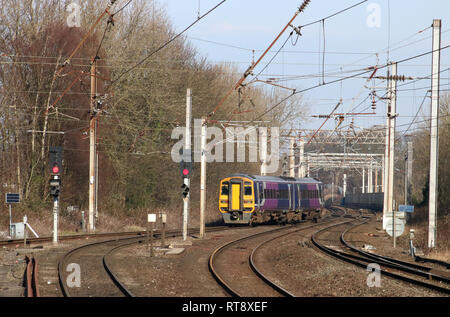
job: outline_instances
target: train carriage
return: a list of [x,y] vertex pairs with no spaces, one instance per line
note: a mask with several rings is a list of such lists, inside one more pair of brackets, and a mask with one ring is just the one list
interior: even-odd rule
[[323,206],[322,183],[312,178],[299,178],[268,176],[258,176],[246,174],[234,174],[221,180],[219,192],[219,209],[226,224],[249,224],[274,221],[285,223],[304,219],[309,216],[316,218],[319,216]]

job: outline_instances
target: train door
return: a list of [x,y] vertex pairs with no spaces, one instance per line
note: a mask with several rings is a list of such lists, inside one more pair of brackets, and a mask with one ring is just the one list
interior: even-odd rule
[[232,179],[230,183],[231,187],[230,192],[230,211],[241,211],[242,209],[242,181],[238,179]]

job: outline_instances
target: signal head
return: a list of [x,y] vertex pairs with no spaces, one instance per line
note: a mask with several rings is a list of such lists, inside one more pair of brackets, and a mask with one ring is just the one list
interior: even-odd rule
[[52,173],[55,174],[59,174],[60,171],[59,166],[55,164],[52,169]]

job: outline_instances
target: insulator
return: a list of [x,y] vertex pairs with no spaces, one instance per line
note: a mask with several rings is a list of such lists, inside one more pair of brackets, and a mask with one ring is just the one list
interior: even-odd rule
[[389,76],[390,81],[391,80],[398,81],[405,81],[405,75],[393,75]]
[[308,4],[309,4],[310,0],[305,0],[299,9],[300,13],[301,12],[305,9]]

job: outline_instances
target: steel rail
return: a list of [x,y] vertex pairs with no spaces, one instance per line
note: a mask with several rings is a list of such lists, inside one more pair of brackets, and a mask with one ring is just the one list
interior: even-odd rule
[[[276,289],[281,293],[288,297],[295,297],[295,295],[291,293],[277,284],[272,281],[259,270],[256,266],[254,258],[256,251],[260,249],[264,245],[275,240],[291,234],[295,234],[295,233],[315,227],[326,224],[336,219],[332,219],[327,222],[322,222],[312,225],[305,227],[300,228],[295,231],[286,233],[281,235],[262,242],[258,246],[253,249],[251,254],[249,258],[249,263],[252,270],[267,284],[272,287]],[[341,217],[342,217],[346,214],[344,213]]]
[[74,253],[82,249],[90,247],[97,245],[120,241],[134,239],[138,239],[142,237],[129,237],[127,238],[115,239],[103,241],[96,242],[83,245],[70,250],[69,252],[65,253],[59,261],[58,264],[58,275],[60,287],[62,293],[64,297],[71,297],[70,293],[66,286],[64,282],[63,273],[63,263]]
[[[220,275],[217,271],[214,265],[216,259],[218,254],[219,254],[232,245],[236,243],[251,239],[257,237],[272,233],[289,229],[290,229],[294,226],[290,225],[285,227],[274,229],[250,235],[242,238],[236,239],[221,246],[213,251],[209,259],[208,266],[211,273],[216,280],[226,291],[230,295],[234,297],[243,297],[246,295],[241,295],[228,284]],[[277,289],[274,290],[278,291]]]
[[437,264],[443,266],[444,266],[448,269],[450,269],[450,263],[448,262],[443,261],[435,259],[428,258],[417,256],[415,256],[415,261],[418,262],[427,262]]
[[[102,260],[104,268],[110,277],[113,282],[121,291],[126,297],[138,297],[130,291],[119,279],[111,268],[110,264],[108,264],[108,256],[120,249],[126,247],[139,243],[141,243],[145,240],[140,240],[127,243],[122,244],[111,249],[104,255]],[[223,227],[216,227],[212,228],[209,228],[205,231],[211,232],[223,230]],[[177,235],[181,235],[181,230],[177,230],[172,232],[173,236]],[[158,233],[153,235],[156,237],[160,237],[162,233]]]
[[[129,232],[124,232],[100,233],[88,234],[72,235],[62,236],[58,236],[58,240],[72,240],[81,239],[98,238],[107,237],[124,236],[128,236],[135,235],[142,236],[146,234],[146,231],[133,231]],[[27,238],[27,244],[33,244],[45,242],[51,242],[53,239],[52,235],[47,237],[31,238]],[[19,244],[23,243],[23,239],[12,239],[8,240],[0,240],[0,246],[11,246],[9,245]],[[222,227],[223,228],[227,228],[227,226],[215,226],[214,228]],[[160,230],[153,231],[158,234]]]
[[[84,239],[95,238],[110,237],[117,236],[138,235],[142,235],[147,232],[144,231],[134,232],[126,232],[106,233],[86,234],[78,235],[58,236],[58,240],[69,240]],[[37,238],[27,238],[27,244],[33,244],[45,242],[51,242],[53,238],[51,237],[41,237]],[[11,240],[4,240],[0,241],[0,246],[7,246],[23,243],[23,239],[13,239]]]
[[126,297],[136,297],[120,280],[110,267],[107,260],[107,256],[109,255],[114,251],[118,250],[119,248],[126,247],[133,245],[137,243],[142,243],[143,239],[138,241],[134,241],[129,243],[125,243],[116,247],[115,247],[110,250],[104,255],[102,260],[104,268],[110,277],[113,282],[121,291]]
[[[210,256],[208,264],[209,269],[211,273],[214,278],[223,289],[230,295],[234,297],[243,297],[246,295],[240,295],[238,291],[234,290],[220,275],[217,271],[214,265],[217,255],[224,251],[227,248],[234,244],[250,239],[284,230],[290,229],[295,226],[288,226],[258,233],[234,240],[223,245],[214,250]],[[279,293],[284,296],[290,297],[294,297],[294,295],[280,286],[273,282],[258,270],[254,264],[253,256],[255,249],[254,249],[249,257],[250,266],[257,276],[269,286]],[[319,223],[314,225],[303,228],[299,228],[298,230],[281,235],[274,238],[275,239],[279,237],[300,231],[311,227],[316,226],[323,224],[324,223]],[[340,217],[344,217],[346,213],[345,209]],[[261,246],[261,244],[256,247],[257,248]],[[303,223],[307,221],[302,221]]]
[[37,261],[34,257],[30,257],[26,256],[25,259],[27,264],[24,276],[25,280],[25,297],[40,297],[40,293],[38,283],[38,265]]
[[[317,241],[316,235],[333,227],[339,226],[343,224],[336,224],[322,229],[316,232],[311,236],[311,240],[316,247],[322,251],[332,256],[345,262],[353,264],[362,268],[367,269],[366,263],[376,263],[382,266],[386,266],[383,262],[369,259],[369,258],[357,256],[340,251],[335,250],[326,246],[322,244]],[[447,294],[450,294],[450,289],[433,284],[428,283],[402,275],[391,272],[387,270],[380,269],[380,272],[385,275],[399,280],[420,286],[440,292]]]
[[[108,275],[119,290],[127,297],[136,297],[132,292],[128,290],[122,282],[120,282],[116,275],[110,267],[106,258],[105,257],[115,251],[122,247],[130,246],[130,245],[142,242],[144,238],[143,236],[137,236],[135,237],[131,237],[101,241],[91,243],[80,246],[70,250],[61,257],[58,263],[58,277],[59,281],[60,289],[64,297],[71,297],[70,293],[66,286],[64,282],[63,273],[63,265],[66,260],[74,253],[84,248],[92,247],[92,246],[114,242],[125,241],[137,239],[142,239],[140,240],[123,243],[118,246],[114,246],[104,255],[102,260],[103,266]],[[216,227],[211,227],[206,229],[207,232],[211,232],[224,230],[228,230],[228,228],[223,226],[218,226]],[[177,229],[178,230],[172,230],[166,231],[166,235],[179,236],[182,234],[181,230]],[[159,231],[153,233],[153,236],[156,238],[161,236],[163,234]],[[188,229],[191,234],[200,230],[197,228]]]
[[389,257],[376,254],[369,253],[365,251],[361,250],[350,244],[345,240],[344,236],[349,230],[354,228],[363,224],[363,222],[351,228],[346,229],[341,235],[340,240],[345,246],[353,251],[362,255],[368,258],[382,262],[385,266],[396,269],[432,280],[436,280],[441,281],[446,283],[450,283],[450,278],[445,276],[434,273],[432,268],[396,259]]

